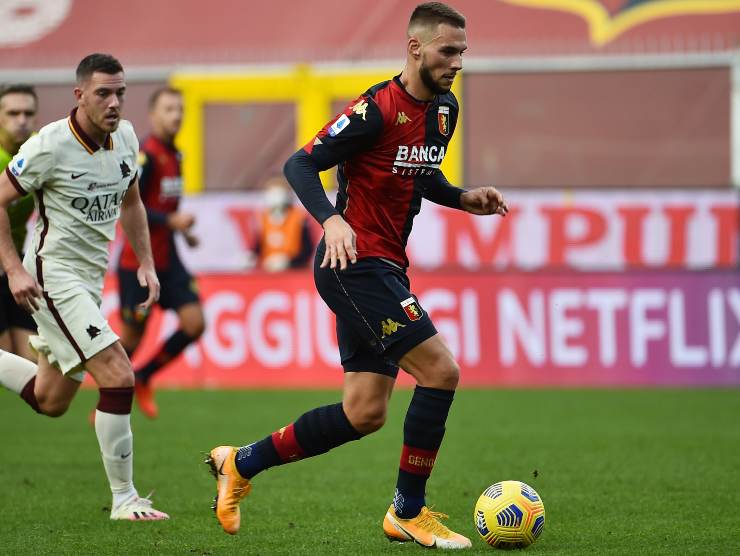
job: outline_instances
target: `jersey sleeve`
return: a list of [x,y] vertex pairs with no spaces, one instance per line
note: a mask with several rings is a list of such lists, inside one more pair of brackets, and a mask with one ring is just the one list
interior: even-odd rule
[[348,104],[343,111],[326,124],[303,148],[319,169],[323,171],[351,158],[374,144],[380,136],[383,130],[383,116],[376,102],[368,95],[363,95]]
[[20,150],[12,159],[6,170],[8,176],[19,193],[23,195],[38,190],[50,179],[54,165],[54,156],[50,149],[46,148],[44,144],[44,138],[40,133],[33,136],[21,146]]
[[424,198],[436,204],[457,209],[461,209],[461,197],[465,190],[451,185],[441,171],[432,176],[419,178],[423,185],[423,189],[422,193]]
[[137,159],[137,164],[140,190],[143,196],[143,192],[150,184],[154,170],[154,164],[153,157],[144,150],[143,149],[138,152]]
[[140,177],[139,158],[139,143],[138,138],[131,122],[127,120],[122,120],[119,125],[127,147],[130,152],[132,159],[136,164],[134,173],[129,183],[129,188],[133,185],[137,178]]

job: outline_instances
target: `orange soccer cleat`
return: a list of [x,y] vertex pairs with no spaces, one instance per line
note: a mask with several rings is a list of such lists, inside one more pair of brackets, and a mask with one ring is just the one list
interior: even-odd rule
[[449,516],[438,512],[434,512],[424,506],[418,516],[410,519],[402,519],[396,515],[394,506],[391,505],[383,521],[384,534],[392,541],[405,542],[412,541],[428,548],[451,549],[461,549],[471,547],[471,541],[467,538],[452,531],[439,521]]
[[211,450],[209,455],[205,461],[211,468],[212,473],[217,481],[217,495],[214,501],[213,508],[220,523],[225,532],[232,535],[236,534],[240,527],[240,511],[239,502],[251,492],[251,484],[249,480],[242,477],[236,468],[235,459],[237,448],[230,446],[220,446]]
[[139,408],[144,415],[151,419],[157,418],[158,414],[158,407],[154,399],[154,390],[148,383],[144,383],[137,380],[134,386],[134,394]]

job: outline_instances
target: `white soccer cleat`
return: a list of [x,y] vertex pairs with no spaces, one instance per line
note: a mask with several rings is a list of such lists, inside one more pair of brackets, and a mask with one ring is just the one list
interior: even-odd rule
[[122,503],[111,511],[110,520],[116,520],[143,521],[156,521],[169,519],[169,515],[152,507],[152,501],[148,498],[151,494],[145,498],[140,497],[137,495],[133,496]]

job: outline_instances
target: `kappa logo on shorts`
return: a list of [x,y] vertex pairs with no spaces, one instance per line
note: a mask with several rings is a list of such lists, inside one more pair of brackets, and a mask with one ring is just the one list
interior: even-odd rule
[[394,321],[390,318],[388,318],[384,321],[381,321],[382,336],[381,339],[383,339],[389,336],[398,331],[398,329],[407,326]]
[[86,331],[90,338],[90,339],[94,339],[95,338],[101,334],[101,330],[93,325],[90,325],[87,329]]
[[401,305],[410,321],[414,321],[418,320],[422,317],[423,313],[415,298],[411,297],[401,302]]

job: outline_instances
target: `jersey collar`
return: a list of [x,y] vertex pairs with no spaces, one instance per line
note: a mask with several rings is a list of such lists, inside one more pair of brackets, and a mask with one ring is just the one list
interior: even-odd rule
[[418,99],[409,93],[400,80],[401,74],[399,74],[393,77],[393,83],[397,85],[400,90],[410,99],[414,102],[421,105],[428,105],[432,103],[438,98],[436,94],[433,100],[427,101],[422,100]]
[[152,133],[148,137],[173,153],[177,154],[177,149],[174,143],[164,141]]
[[[91,155],[98,151],[101,147],[86,134],[77,121],[75,116],[78,109],[76,106],[72,111],[68,119],[69,126],[72,133],[78,141],[87,151]],[[113,150],[113,142],[110,134],[108,134],[104,140],[103,147],[107,150]]]

